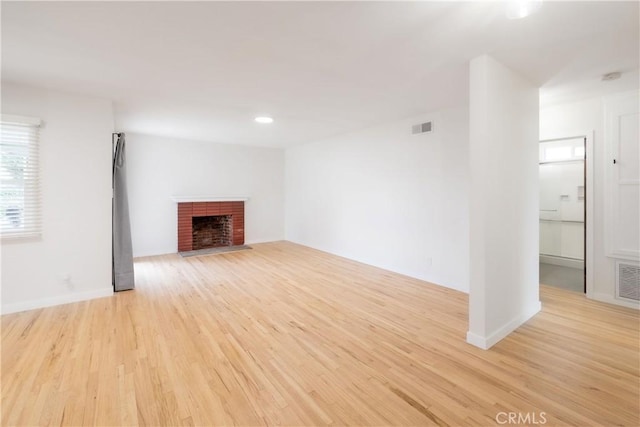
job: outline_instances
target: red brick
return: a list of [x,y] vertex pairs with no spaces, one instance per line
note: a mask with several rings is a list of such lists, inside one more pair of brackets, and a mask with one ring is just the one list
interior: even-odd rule
[[190,241],[188,244],[180,245],[179,243],[178,247],[178,251],[188,251],[192,250],[192,245]]
[[193,216],[206,216],[207,208],[207,207],[206,203],[197,202],[199,203],[194,203],[193,208]]
[[208,203],[207,204],[207,215],[212,216],[219,215],[220,213],[220,207],[218,203],[214,202],[210,202]]
[[190,216],[192,212],[192,207],[185,208],[181,208],[179,207],[177,211],[179,217],[182,216]]

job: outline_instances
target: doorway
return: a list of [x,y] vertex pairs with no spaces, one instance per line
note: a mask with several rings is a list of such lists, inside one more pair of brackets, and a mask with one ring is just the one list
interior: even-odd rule
[[576,137],[539,141],[540,198],[540,283],[579,292],[586,293],[586,220],[587,175],[586,154],[586,137]]

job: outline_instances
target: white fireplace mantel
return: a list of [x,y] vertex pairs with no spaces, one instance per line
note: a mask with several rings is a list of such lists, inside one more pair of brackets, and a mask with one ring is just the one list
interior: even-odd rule
[[246,196],[222,196],[224,197],[216,196],[172,196],[171,198],[174,202],[179,203],[202,202],[219,202],[242,201],[248,201],[250,197]]

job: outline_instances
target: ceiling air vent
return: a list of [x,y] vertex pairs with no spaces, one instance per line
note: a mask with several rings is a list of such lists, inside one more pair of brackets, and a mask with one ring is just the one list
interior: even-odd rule
[[618,298],[629,300],[637,302],[640,301],[640,265],[628,262],[616,261],[616,293]]
[[413,125],[412,128],[412,134],[418,134],[432,132],[432,122],[426,122],[421,124]]

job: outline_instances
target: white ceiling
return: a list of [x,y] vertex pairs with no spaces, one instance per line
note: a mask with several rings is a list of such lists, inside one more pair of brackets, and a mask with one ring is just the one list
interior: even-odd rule
[[[506,20],[502,2],[33,2],[2,2],[2,80],[106,97],[115,100],[117,130],[217,142],[264,146],[286,147],[404,117],[468,102],[468,60],[486,52],[543,87],[542,102],[553,103],[638,87],[639,45],[639,2],[545,2],[537,14],[521,20]],[[622,79],[611,83],[600,82],[601,74],[617,70],[625,72]],[[273,125],[259,125],[251,120],[258,114],[272,115],[276,121]]]

